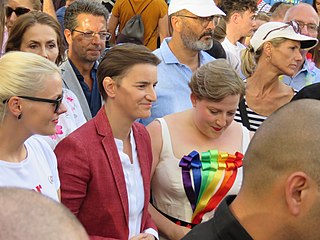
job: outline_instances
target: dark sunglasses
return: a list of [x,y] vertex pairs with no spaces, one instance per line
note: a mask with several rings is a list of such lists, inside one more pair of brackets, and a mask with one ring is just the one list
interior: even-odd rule
[[18,7],[15,9],[12,8],[7,6],[5,10],[6,10],[6,17],[8,18],[13,14],[11,13],[15,12],[16,16],[20,16],[29,12],[30,12],[30,9],[22,7]]
[[[32,101],[43,102],[47,103],[51,103],[55,104],[54,114],[55,113],[57,113],[61,105],[63,98],[63,93],[60,98],[59,96],[58,98],[54,100],[54,99],[39,98],[35,97],[23,96],[18,96],[18,97]],[[7,99],[3,101],[4,105],[9,99]]]
[[286,29],[286,28],[291,27],[293,28],[294,32],[300,34],[301,31],[298,23],[294,21],[289,21],[291,22],[286,22],[284,26],[273,29],[268,32],[262,40],[265,40],[269,34],[273,32],[274,31]]

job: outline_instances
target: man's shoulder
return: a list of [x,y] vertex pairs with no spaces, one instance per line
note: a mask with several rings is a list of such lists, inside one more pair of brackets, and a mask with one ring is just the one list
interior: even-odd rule
[[182,240],[195,240],[212,239],[217,240],[221,239],[216,231],[214,231],[215,227],[214,226],[214,221],[215,220],[211,219],[209,221],[202,223],[194,227],[190,233],[185,236]]
[[212,61],[216,59],[210,55],[210,54],[205,51],[200,50],[202,51],[199,52],[200,58],[200,65],[203,65],[204,64]]
[[66,61],[63,61],[59,67],[61,69],[65,69],[69,67],[71,67],[70,63],[68,59],[64,60]]

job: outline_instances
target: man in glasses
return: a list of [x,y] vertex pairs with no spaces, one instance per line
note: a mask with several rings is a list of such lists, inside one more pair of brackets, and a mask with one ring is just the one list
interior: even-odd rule
[[[301,3],[290,8],[287,12],[284,19],[285,22],[294,20],[299,26],[301,34],[312,37],[317,38],[319,29],[319,17],[317,13],[311,5],[305,3]],[[320,71],[313,63],[311,58],[307,56],[308,50],[301,50],[301,54],[304,60],[298,62],[298,65],[295,72],[294,76],[283,76],[283,82],[292,87],[297,91],[301,90],[304,86],[309,85],[313,83],[320,82]]]
[[244,158],[243,163],[244,174],[242,186],[238,195],[227,197],[219,206],[212,219],[195,227],[183,240],[198,240],[207,239],[224,240],[228,239],[239,240],[265,239],[280,240],[286,240],[301,239],[305,240],[320,239],[320,232],[318,228],[320,217],[320,174],[318,170],[320,166],[320,150],[317,144],[320,140],[320,130],[318,126],[320,115],[320,104],[318,100],[303,99],[289,103],[268,117],[259,128],[251,141]]
[[159,49],[153,52],[162,60],[158,67],[158,83],[156,88],[157,96],[157,101],[153,104],[151,117],[139,120],[145,125],[149,124],[153,119],[173,113],[182,111],[192,107],[190,96],[191,92],[188,84],[191,78],[192,74],[199,66],[215,59],[207,53],[203,51],[212,48],[213,40],[213,31],[221,16],[226,15],[215,4],[213,0],[171,0],[168,11],[169,19],[169,26],[172,31],[172,37],[164,39]]
[[108,13],[105,7],[100,3],[93,1],[80,0],[74,2],[66,9],[64,27],[65,25],[64,35],[69,46],[68,55],[68,60],[61,65],[62,75],[64,87],[73,91],[78,98],[84,114],[87,120],[91,119],[97,113],[101,106],[101,97],[98,88],[98,84],[96,74],[98,65],[97,61],[100,57],[105,48],[106,41],[110,40],[111,34],[107,32],[107,25]]
[[226,24],[226,35],[224,41],[221,43],[225,51],[226,51],[227,59],[231,66],[240,73],[241,65],[241,50],[245,48],[243,44],[239,42],[240,39],[252,35],[256,25],[255,20],[255,13],[257,9],[257,0],[236,0],[238,1],[230,0],[223,0],[221,3],[221,8],[226,14],[225,20]]

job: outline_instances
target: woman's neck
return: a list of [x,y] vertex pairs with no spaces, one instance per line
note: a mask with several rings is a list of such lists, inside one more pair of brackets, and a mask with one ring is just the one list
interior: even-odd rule
[[[0,160],[11,162],[20,162],[26,158],[27,154],[26,147],[25,149],[24,142],[31,136],[24,136],[22,135],[20,130],[16,128],[11,127],[6,125],[2,125],[0,128]],[[17,132],[19,134],[12,134],[13,132]]]
[[278,91],[278,90],[283,84],[283,83],[279,81],[279,78],[280,74],[273,71],[268,71],[264,70],[267,68],[257,68],[255,72],[247,79],[247,83],[246,88],[248,93],[249,92],[256,97],[262,97],[267,96],[274,91]]
[[118,111],[113,105],[107,105],[106,103],[105,107],[105,111],[109,121],[113,134],[114,137],[123,141],[127,140],[130,134],[131,128],[134,122],[134,120],[129,120],[127,117],[123,116],[122,112]]

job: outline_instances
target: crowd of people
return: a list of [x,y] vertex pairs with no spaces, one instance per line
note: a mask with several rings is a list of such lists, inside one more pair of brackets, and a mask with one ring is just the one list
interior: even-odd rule
[[[319,171],[317,122],[320,116],[319,23],[318,0],[308,1],[207,0],[116,0],[107,11],[106,2],[83,0],[54,1],[50,0],[0,0],[0,207],[0,239],[132,239],[318,239],[316,224],[320,217]],[[141,30],[142,34],[138,40],[135,36]]]

